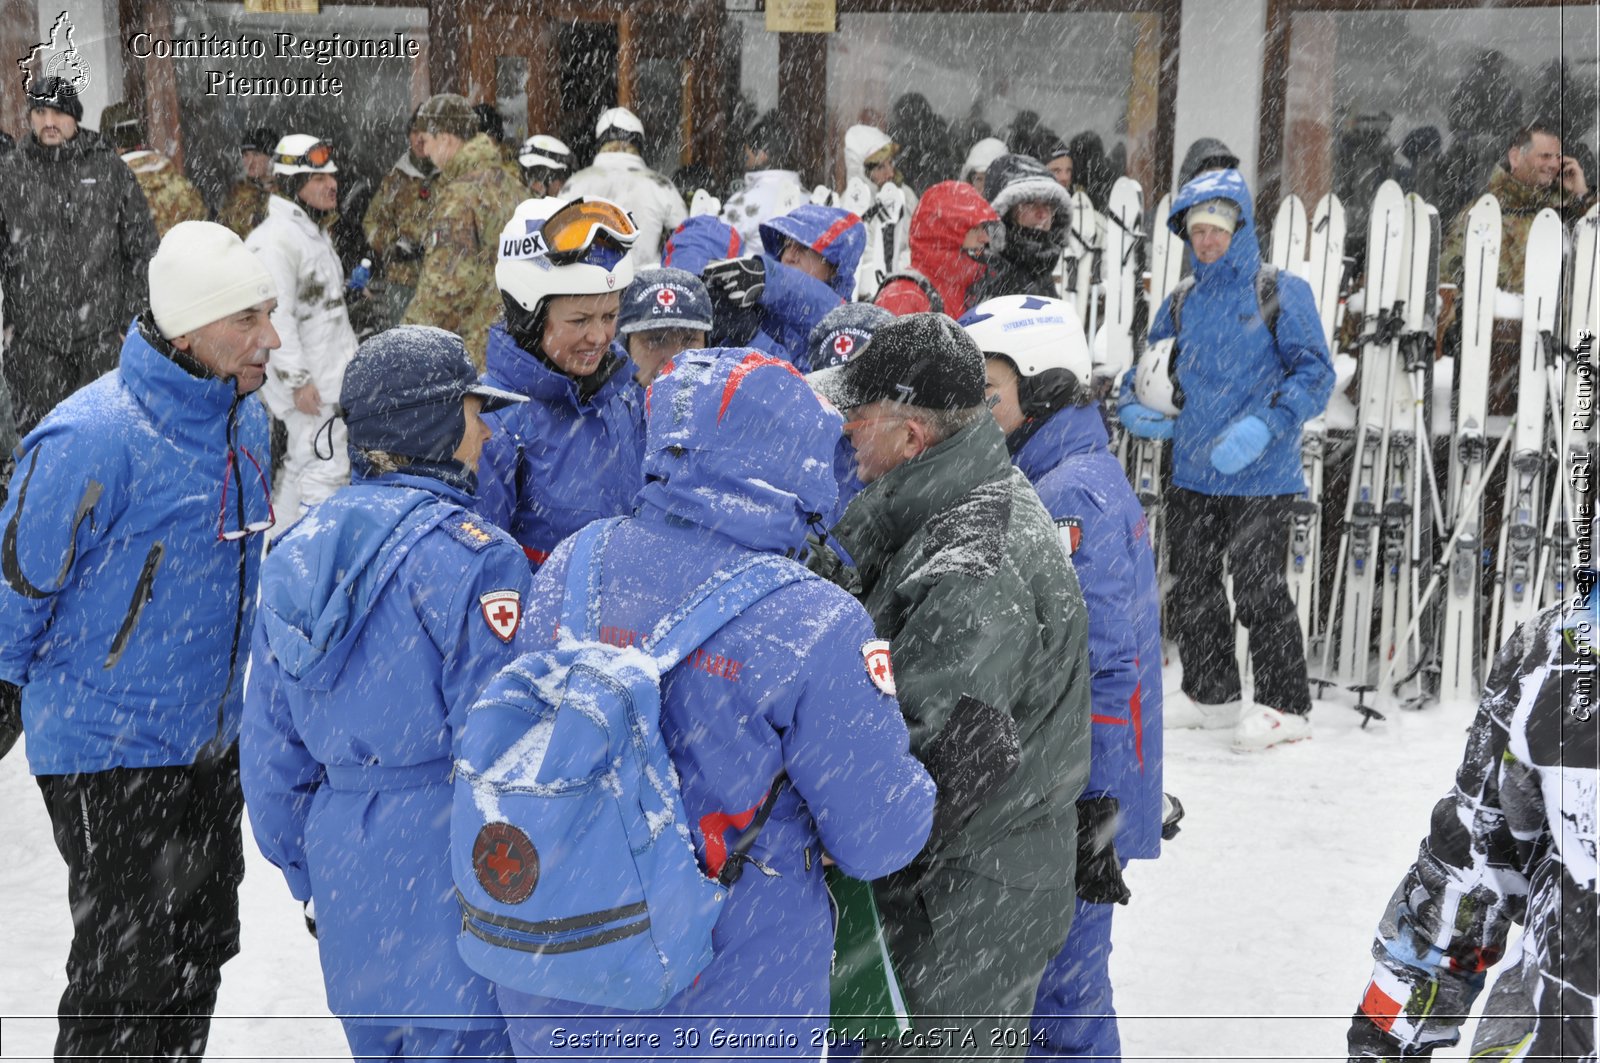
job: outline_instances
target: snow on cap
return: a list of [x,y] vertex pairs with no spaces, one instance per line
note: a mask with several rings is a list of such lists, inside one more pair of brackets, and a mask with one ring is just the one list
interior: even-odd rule
[[267,269],[236,234],[220,224],[204,221],[185,221],[174,226],[163,238],[148,267],[150,304],[157,327],[168,340],[185,335],[203,326],[277,297],[276,285]]
[[1237,204],[1230,200],[1218,198],[1200,202],[1189,208],[1185,216],[1185,232],[1192,232],[1193,227],[1198,224],[1211,225],[1231,233],[1235,231],[1240,217],[1240,210]]
[[693,274],[674,268],[655,268],[640,271],[623,295],[618,321],[618,333],[626,335],[641,331],[672,328],[710,332],[712,328],[712,303],[703,282]]
[[985,400],[986,382],[984,357],[974,340],[948,316],[936,313],[917,313],[897,318],[876,329],[865,349],[840,365],[812,373],[806,378],[815,390],[843,411],[887,399],[926,410],[965,410],[981,406]]

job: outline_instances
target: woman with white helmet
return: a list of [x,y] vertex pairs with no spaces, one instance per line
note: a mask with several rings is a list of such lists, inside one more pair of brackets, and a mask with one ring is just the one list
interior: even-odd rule
[[[334,412],[346,368],[358,343],[345,306],[345,274],[329,233],[338,204],[337,169],[330,144],[310,134],[290,134],[280,139],[273,151],[274,192],[268,202],[266,219],[248,235],[246,246],[260,256],[281,294],[271,320],[283,343],[272,356],[261,394],[270,411],[287,429],[287,448],[274,484],[274,503],[282,530],[305,510],[322,501],[350,479],[344,424]],[[318,453],[318,435],[326,436]]]
[[622,294],[633,278],[631,250],[638,232],[629,214],[610,200],[579,198],[569,203],[552,198],[524,200],[501,234],[496,277],[506,316],[489,331],[485,383],[531,397],[529,403],[489,416],[495,435],[485,447],[479,482],[479,513],[511,533],[537,568],[559,542],[592,520],[629,513],[641,481],[643,450],[643,395],[633,382],[632,365],[614,343]]
[[1129,899],[1120,871],[1128,859],[1158,857],[1162,830],[1162,695],[1159,593],[1145,515],[1110,447],[1104,420],[1090,390],[1091,358],[1076,312],[1069,303],[1043,297],[1012,295],[988,300],[967,313],[961,321],[985,355],[988,392],[1015,465],[1030,480],[1056,524],[1078,572],[1087,610],[1092,710],[1090,778],[1078,803],[1077,903],[1066,944],[1046,969],[1037,994],[1032,1032],[1045,1054],[1063,1057],[1119,1058],[1120,1048],[1108,970],[1113,906]]

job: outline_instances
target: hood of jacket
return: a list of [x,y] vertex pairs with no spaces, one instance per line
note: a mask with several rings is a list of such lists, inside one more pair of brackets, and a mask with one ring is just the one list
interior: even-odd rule
[[1003,219],[1011,209],[1024,202],[1042,201],[1052,203],[1056,213],[1055,228],[1062,228],[1066,225],[1071,206],[1071,194],[1057,182],[1041,163],[1029,156],[1008,153],[995,159],[987,169],[984,193],[998,215]]
[[785,239],[792,239],[817,252],[836,269],[829,286],[843,299],[849,302],[854,296],[856,271],[866,246],[866,227],[857,215],[841,208],[812,204],[803,204],[790,212],[762,224],[760,230],[764,250],[774,258],[781,258]]
[[852,178],[867,180],[865,160],[893,142],[885,132],[875,127],[866,125],[854,125],[847,130],[844,139],[844,150],[846,179],[847,183]]
[[662,257],[662,266],[683,269],[698,276],[709,262],[740,256],[744,245],[737,231],[729,224],[712,215],[695,215],[682,222],[667,240]]
[[999,214],[971,185],[960,181],[945,181],[931,186],[923,196],[910,223],[909,240],[912,267],[925,275],[938,291],[949,314],[958,316],[966,309],[968,289],[986,272],[987,266],[960,250],[966,235],[974,226],[999,221]]
[[1262,258],[1253,215],[1253,201],[1244,178],[1237,169],[1207,172],[1185,184],[1174,199],[1167,220],[1168,228],[1188,243],[1184,227],[1184,216],[1190,207],[1214,198],[1233,201],[1240,209],[1240,218],[1228,249],[1220,260],[1208,265],[1195,261],[1191,246],[1189,254],[1197,283],[1205,283],[1209,277],[1243,278],[1252,284],[1261,267]]
[[123,162],[136,174],[144,174],[155,173],[168,169],[171,165],[170,159],[164,155],[152,149],[142,148],[127,153],[121,156]]
[[968,181],[973,173],[980,171],[987,171],[994,161],[1009,151],[1004,141],[994,137],[986,137],[973,144],[966,156],[961,172],[962,181]]
[[1212,159],[1232,160],[1226,164],[1231,168],[1237,168],[1239,159],[1221,140],[1214,138],[1200,138],[1193,142],[1186,153],[1178,172],[1177,184],[1180,188],[1194,179],[1200,169],[1202,163]]
[[393,165],[392,169],[419,180],[428,181],[437,176],[438,171],[429,160],[425,158],[419,161],[413,158],[409,150],[401,154]]
[[[644,485],[638,497],[641,514],[655,513],[712,530],[754,550],[797,554],[809,531],[833,511],[839,490],[833,471],[834,447],[841,436],[842,418],[816,395],[792,365],[748,348],[714,348],[679,354],[648,391]],[[774,424],[784,425],[781,434],[772,431]]]
[[1026,424],[1007,437],[1008,446],[1014,449],[1014,463],[1031,482],[1036,482],[1068,457],[1108,449],[1109,437],[1099,406],[1093,404],[1086,406],[1067,406],[1039,422]]
[[192,447],[210,451],[218,446],[219,428],[238,399],[234,382],[217,377],[158,338],[152,343],[153,325],[137,320],[128,330],[121,352],[118,372],[126,388],[145,409],[153,424],[166,436]]
[[370,605],[395,572],[412,544],[436,522],[425,518],[449,512],[432,504],[442,498],[469,507],[471,498],[432,478],[394,473],[354,482],[301,519],[275,543],[262,576],[259,621],[285,678],[308,689],[329,690],[335,684],[371,613]]

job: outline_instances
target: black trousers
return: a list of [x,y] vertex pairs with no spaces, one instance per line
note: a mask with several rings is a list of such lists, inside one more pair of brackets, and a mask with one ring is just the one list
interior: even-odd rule
[[1209,496],[1174,487],[1167,494],[1167,537],[1172,556],[1173,586],[1165,616],[1183,661],[1183,692],[1200,704],[1217,704],[1241,698],[1241,681],[1235,656],[1234,623],[1223,582],[1225,559],[1241,626],[1246,627],[1256,703],[1285,712],[1308,714],[1311,702],[1301,630],[1287,580],[1286,557],[1292,496],[1251,497]]
[[38,777],[58,848],[67,864],[74,933],[67,963],[68,986],[60,1001],[56,1058],[107,1056],[183,1060],[203,1057],[223,965],[239,949],[238,887],[244,872],[237,746],[220,759],[202,764]]

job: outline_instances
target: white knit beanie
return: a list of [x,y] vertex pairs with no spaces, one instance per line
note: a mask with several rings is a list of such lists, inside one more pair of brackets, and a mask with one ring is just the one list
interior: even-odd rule
[[1185,216],[1185,231],[1190,232],[1195,224],[1207,224],[1231,233],[1237,228],[1241,213],[1238,205],[1231,200],[1219,198],[1198,203],[1188,209]]
[[278,296],[273,279],[256,254],[252,253],[235,233],[220,224],[204,221],[185,221],[174,226],[162,240],[148,268],[150,303],[156,324],[164,337],[171,339]]

